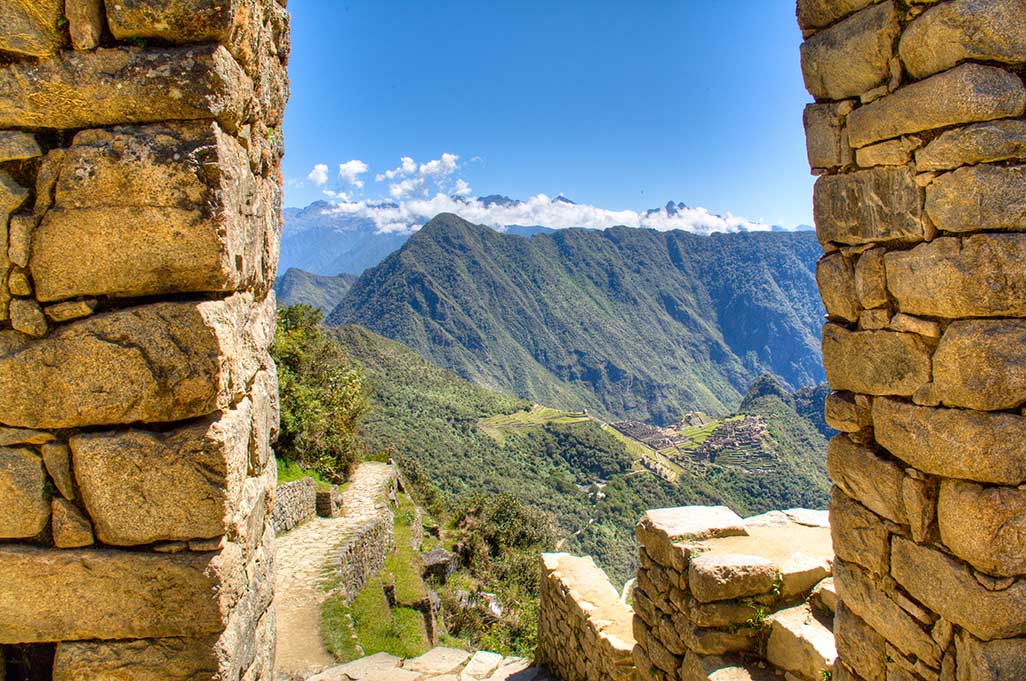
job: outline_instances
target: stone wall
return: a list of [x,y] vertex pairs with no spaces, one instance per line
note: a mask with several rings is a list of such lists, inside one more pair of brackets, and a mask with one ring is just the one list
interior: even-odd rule
[[316,483],[311,477],[306,477],[299,480],[278,485],[275,494],[272,512],[272,526],[277,534],[289,531],[303,522],[315,516],[317,511],[317,500],[318,492]]
[[827,421],[843,433],[830,442],[828,464],[835,485],[831,506],[838,594],[844,605],[836,630],[841,659],[833,679],[1026,679],[1026,472],[1026,368],[1026,89],[1022,79],[1026,53],[1026,4],[1019,0],[958,0],[936,1],[798,0],[798,18],[806,39],[800,52],[806,85],[817,101],[805,110],[809,160],[817,179],[814,195],[817,232],[825,252],[816,273],[829,318],[823,333],[824,364],[833,392],[827,403]]
[[383,502],[377,503],[362,515],[356,510],[352,511],[360,521],[348,539],[332,551],[332,564],[335,578],[333,588],[348,602],[354,599],[369,579],[383,570],[386,558],[395,549],[394,510],[397,505],[397,470],[393,466]]
[[537,661],[546,665],[563,681],[634,681],[637,677],[632,652],[635,642],[631,629],[632,612],[630,606],[622,603],[616,590],[590,557],[580,558],[563,553],[542,554],[542,570]]
[[270,679],[273,659],[271,503],[277,475],[270,447],[278,422],[276,375],[267,351],[274,329],[273,285],[280,227],[280,123],[288,93],[285,65],[289,48],[289,23],[283,0],[132,0],[6,0],[0,4],[0,567],[0,648],[10,672],[25,659],[40,660],[33,672],[39,679],[52,662],[52,678],[171,678]]

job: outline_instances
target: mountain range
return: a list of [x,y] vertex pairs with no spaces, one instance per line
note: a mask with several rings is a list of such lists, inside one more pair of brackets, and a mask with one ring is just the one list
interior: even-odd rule
[[472,224],[450,213],[435,217],[380,263],[363,273],[328,317],[329,325],[361,324],[382,335],[401,342],[424,357],[476,384],[560,408],[589,410],[608,420],[636,419],[661,424],[675,423],[689,409],[724,415],[735,410],[750,383],[767,371],[777,376],[789,390],[819,384],[823,381],[819,337],[823,314],[813,273],[820,248],[812,232],[714,234],[709,236],[631,228],[543,230],[528,238]]

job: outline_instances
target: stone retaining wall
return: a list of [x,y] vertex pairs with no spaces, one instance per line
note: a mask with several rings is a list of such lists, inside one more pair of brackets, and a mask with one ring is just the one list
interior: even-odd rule
[[334,556],[332,560],[336,582],[333,587],[348,603],[356,596],[370,578],[376,575],[384,569],[386,559],[395,547],[394,520],[394,509],[396,505],[396,479],[392,478],[385,499],[385,503],[379,504],[373,510],[360,524],[347,541],[343,543],[333,551]]
[[274,329],[274,282],[280,225],[282,139],[279,127],[288,93],[289,19],[281,0],[146,0],[102,3],[97,0],[6,0],[0,4],[0,491],[0,651],[11,673],[25,656],[53,662],[52,678],[167,678],[270,679],[274,650],[271,507],[277,475],[270,447],[278,422],[276,373],[267,351]]
[[563,553],[542,554],[542,576],[539,609],[540,613],[537,658],[538,663],[544,664],[563,681],[634,681],[637,677],[632,652],[635,642],[631,630],[632,612],[630,606],[622,603],[616,590],[590,557],[580,558]]
[[289,531],[303,522],[315,516],[317,512],[317,484],[312,478],[306,477],[295,481],[278,485],[276,489],[272,513],[272,524],[275,532],[279,534]]
[[801,51],[806,85],[817,101],[805,111],[809,161],[818,178],[814,194],[817,233],[825,251],[816,273],[829,318],[823,333],[824,364],[833,392],[827,403],[827,422],[842,433],[829,444],[828,463],[835,486],[831,507],[838,592],[847,614],[836,626],[841,664],[833,679],[1006,679],[1026,677],[1026,543],[1020,530],[1026,517],[1026,417],[1026,267],[1026,90],[1022,78],[1026,55],[1026,4],[1019,0],[964,0],[895,2],[798,0],[798,18],[806,39]]

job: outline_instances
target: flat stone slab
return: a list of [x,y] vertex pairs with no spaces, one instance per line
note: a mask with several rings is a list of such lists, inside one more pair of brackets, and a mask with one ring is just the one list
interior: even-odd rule
[[471,657],[470,653],[464,650],[442,647],[437,647],[422,655],[405,661],[403,665],[404,670],[436,675],[450,673],[457,669]]
[[707,553],[691,560],[688,573],[688,582],[692,593],[699,601],[707,603],[763,594],[771,591],[777,576],[777,567],[774,562],[763,557],[743,554],[725,553]]
[[352,681],[356,679],[362,679],[373,673],[391,672],[398,669],[401,663],[400,658],[382,652],[345,664],[329,668],[309,678],[308,681]]

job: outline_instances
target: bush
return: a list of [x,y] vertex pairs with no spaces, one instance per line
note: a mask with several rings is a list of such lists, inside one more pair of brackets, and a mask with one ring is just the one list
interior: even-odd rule
[[278,367],[281,408],[281,429],[276,450],[279,457],[295,462],[333,482],[343,482],[360,458],[361,450],[359,435],[360,422],[367,409],[368,402],[361,371],[353,365],[339,344],[322,329],[323,314],[309,305],[295,305],[279,309],[276,334],[271,353]]

